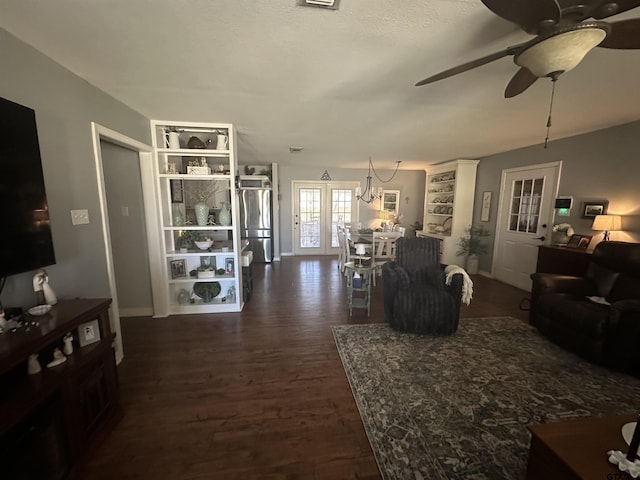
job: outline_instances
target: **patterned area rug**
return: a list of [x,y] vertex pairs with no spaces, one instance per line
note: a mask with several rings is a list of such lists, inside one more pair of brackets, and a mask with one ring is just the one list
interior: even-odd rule
[[333,335],[383,479],[473,480],[524,479],[530,440],[527,425],[563,420],[572,417],[636,413],[640,407],[640,379],[612,372],[588,363],[556,346],[538,334],[534,328],[514,318],[491,318],[462,319],[457,333],[450,337],[430,337],[396,332],[384,324],[333,326]]

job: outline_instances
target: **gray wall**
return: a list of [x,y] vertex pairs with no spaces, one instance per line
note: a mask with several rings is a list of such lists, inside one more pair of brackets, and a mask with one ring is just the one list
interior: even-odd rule
[[[640,177],[640,122],[633,123],[550,142],[547,149],[538,145],[482,158],[478,166],[474,213],[474,224],[495,231],[501,173],[505,169],[562,160],[562,168],[558,196],[573,196],[574,202],[570,217],[557,217],[555,223],[570,223],[578,234],[593,235],[590,250],[601,240],[602,235],[591,230],[592,220],[580,218],[580,206],[583,201],[609,200],[608,213],[623,214],[623,231],[611,233],[611,240],[640,242],[640,191],[638,184]],[[493,191],[490,222],[480,222],[482,194],[485,190]],[[480,258],[480,270],[491,272],[492,253]],[[493,236],[486,241],[493,247]]]
[[[372,174],[374,187],[382,186],[385,190],[400,190],[400,203],[399,212],[405,216],[400,220],[400,224],[407,227],[417,221],[422,223],[424,203],[424,195],[426,174],[424,170],[415,171],[407,170],[400,170],[391,182],[382,184]],[[319,167],[279,165],[280,206],[281,218],[280,228],[281,240],[281,251],[284,255],[293,253],[292,228],[292,180],[310,180],[319,182],[325,170],[325,167]],[[332,181],[358,181],[363,189],[368,171],[367,169],[328,169]],[[359,213],[359,221],[372,227],[381,225],[377,215],[380,205],[378,200],[369,205],[358,201]],[[391,177],[393,170],[376,170],[378,176],[385,180]]]
[[[0,96],[35,110],[45,183],[47,193],[57,264],[47,268],[50,281],[59,298],[88,297],[107,297],[109,292],[98,196],[90,123],[93,121],[143,142],[150,143],[150,132],[148,119],[78,77],[0,28],[0,63],[2,70],[0,77]],[[5,306],[32,306],[35,302],[31,272],[9,277],[2,295],[2,301]],[[89,225],[71,226],[70,209],[89,209]]]

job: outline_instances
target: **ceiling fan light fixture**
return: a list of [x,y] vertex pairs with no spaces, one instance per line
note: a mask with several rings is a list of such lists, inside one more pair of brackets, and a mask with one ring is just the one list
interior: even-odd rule
[[606,37],[611,28],[604,22],[586,22],[558,30],[550,35],[540,39],[514,57],[514,62],[518,65],[526,68],[534,75],[539,78],[556,76],[575,68],[588,52],[600,44]]

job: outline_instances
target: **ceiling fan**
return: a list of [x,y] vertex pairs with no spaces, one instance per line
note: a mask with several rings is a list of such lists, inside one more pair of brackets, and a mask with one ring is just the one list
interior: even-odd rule
[[640,18],[610,22],[606,22],[601,20],[640,6],[640,0],[584,0],[581,4],[579,0],[481,0],[484,5],[497,15],[518,25],[526,32],[536,36],[531,40],[512,46],[500,51],[449,69],[418,82],[416,86],[432,83],[470,70],[507,56],[514,56],[514,61],[520,68],[508,83],[504,94],[507,99],[526,91],[538,78],[549,77],[554,83],[561,74],[576,67],[587,53],[596,46],[613,49],[640,49]]

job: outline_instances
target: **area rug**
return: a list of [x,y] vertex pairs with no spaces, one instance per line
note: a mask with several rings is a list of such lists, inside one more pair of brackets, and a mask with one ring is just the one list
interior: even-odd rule
[[589,363],[551,343],[524,322],[509,317],[462,319],[457,333],[450,337],[434,337],[395,332],[385,324],[332,326],[334,338],[383,479],[474,480],[525,479],[530,438],[527,425],[569,419],[573,417],[637,413],[640,408],[640,379],[612,372]]

